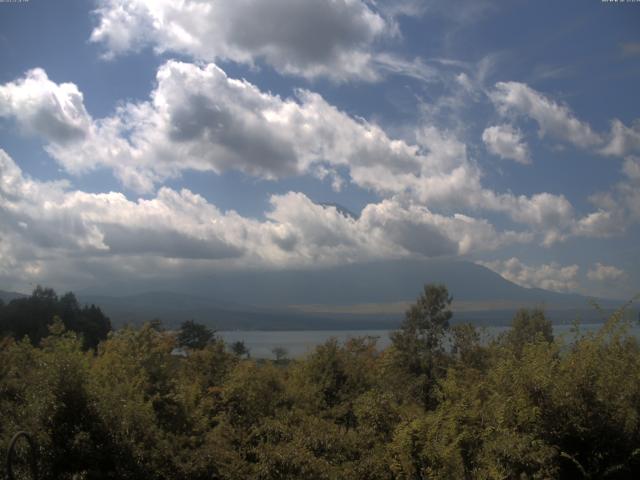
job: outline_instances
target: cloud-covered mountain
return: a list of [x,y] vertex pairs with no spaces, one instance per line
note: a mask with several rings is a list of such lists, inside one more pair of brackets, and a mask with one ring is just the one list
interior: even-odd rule
[[[80,292],[80,301],[100,304],[116,323],[142,321],[157,317],[171,324],[190,318],[213,325],[220,329],[315,329],[392,328],[398,325],[405,309],[420,293],[425,283],[444,283],[454,298],[455,319],[480,323],[507,323],[517,308],[543,306],[555,322],[571,322],[579,315],[585,321],[601,320],[601,314],[590,306],[588,298],[580,295],[558,293],[536,288],[524,288],[506,280],[486,267],[469,262],[448,260],[408,261],[403,260],[347,265],[321,269],[270,271],[230,271],[183,279],[180,283],[151,282],[146,286],[154,292],[141,291],[126,295],[98,295],[87,292]],[[602,306],[611,309],[621,302],[599,300]],[[119,285],[121,293],[135,286]],[[119,292],[112,286],[113,294]]]

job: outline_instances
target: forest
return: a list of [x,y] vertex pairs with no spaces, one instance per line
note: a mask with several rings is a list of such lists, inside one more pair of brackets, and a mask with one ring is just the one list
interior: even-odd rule
[[14,300],[0,307],[0,447],[4,453],[15,431],[28,431],[35,441],[40,479],[366,479],[613,479],[640,478],[640,346],[623,307],[607,319],[598,332],[581,332],[578,322],[571,338],[556,338],[543,310],[536,308],[518,311],[508,332],[490,339],[472,325],[453,323],[450,295],[445,286],[429,284],[409,308],[388,349],[378,350],[375,337],[355,338],[343,343],[330,339],[303,358],[290,359],[280,350],[276,360],[252,359],[240,348],[230,348],[207,327],[186,321],[179,331],[166,331],[158,321],[113,330],[98,306],[80,307],[72,293],[59,297],[52,290],[39,288],[27,299]]

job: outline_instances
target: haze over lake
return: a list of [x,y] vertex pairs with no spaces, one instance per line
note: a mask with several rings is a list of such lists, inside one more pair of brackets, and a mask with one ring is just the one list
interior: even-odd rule
[[[377,347],[382,350],[388,347],[391,343],[389,336],[394,330],[320,330],[318,331],[221,331],[217,333],[226,343],[230,344],[237,341],[242,341],[250,351],[252,358],[274,358],[273,349],[277,347],[281,347],[286,349],[290,358],[302,357],[310,353],[319,345],[332,338],[343,342],[351,338],[366,337],[377,337]],[[553,332],[555,336],[560,336],[569,341],[573,340],[576,336],[574,325],[554,325]],[[485,339],[494,337],[507,330],[510,327],[496,326],[488,326],[481,329]],[[588,324],[580,324],[579,329],[581,334],[598,331],[604,324],[598,323],[590,323]],[[636,337],[640,337],[640,328],[639,324],[633,324],[632,331]]]

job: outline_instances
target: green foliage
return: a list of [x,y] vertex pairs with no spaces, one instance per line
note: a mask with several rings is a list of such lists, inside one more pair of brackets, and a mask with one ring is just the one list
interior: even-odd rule
[[284,387],[281,376],[281,372],[270,365],[258,365],[253,362],[240,362],[231,372],[228,379],[223,388],[223,402],[226,415],[232,425],[248,427],[258,424],[261,419],[274,415],[283,398]]
[[424,286],[424,291],[406,313],[405,318],[400,330],[394,333],[391,338],[393,343],[391,368],[390,375],[406,379],[410,395],[421,403],[425,409],[434,408],[437,404],[437,382],[444,370],[446,362],[443,342],[449,329],[449,321],[453,315],[450,309],[452,298],[444,285],[430,285]]
[[532,310],[522,309],[517,312],[512,322],[511,329],[502,336],[499,340],[510,346],[517,354],[521,354],[523,347],[528,344],[538,342],[553,342],[554,338],[551,322],[547,319],[542,309],[537,308]]
[[74,294],[70,292],[58,297],[54,290],[37,286],[30,297],[11,300],[7,305],[0,304],[0,335],[10,335],[17,339],[27,336],[34,345],[39,343],[48,333],[48,326],[56,316],[61,319],[66,329],[82,335],[83,348],[87,349],[96,347],[100,341],[104,340],[111,329],[110,319],[104,315],[100,308],[93,305],[81,307]]
[[[153,323],[111,332],[95,351],[84,351],[84,338],[68,328],[64,309],[56,310],[36,347],[28,338],[0,337],[0,448],[5,449],[12,434],[23,429],[34,433],[43,479],[263,479],[345,479],[350,480],[610,478],[637,478],[640,474],[640,346],[620,312],[596,333],[579,336],[567,343],[552,336],[551,326],[540,310],[518,312],[508,333],[488,343],[472,325],[448,326],[450,298],[444,286],[427,286],[389,348],[379,352],[374,337],[356,338],[343,343],[331,339],[304,358],[286,362],[244,359],[245,351],[232,353],[220,339],[212,337],[182,355],[174,355],[178,337]],[[63,305],[75,312],[73,297],[58,299],[52,291],[39,289],[34,305]]]
[[52,328],[52,334],[43,340],[41,348],[35,348],[26,340],[16,343],[6,339],[0,354],[0,361],[3,366],[0,375],[0,411],[2,415],[2,429],[0,437],[0,446],[6,449],[10,436],[18,430],[25,430],[33,432],[37,444],[40,469],[45,479],[71,478],[73,474],[109,469],[109,460],[103,456],[103,447],[108,441],[108,434],[101,423],[87,391],[89,379],[91,356],[82,351],[82,344],[74,333],[64,331],[59,320]]
[[369,390],[376,383],[375,370],[377,353],[375,349],[375,339],[370,338],[351,339],[342,347],[336,339],[331,339],[321,345],[305,360],[292,367],[292,377],[291,384],[298,403],[312,412],[318,412],[351,426],[354,422],[352,404],[359,396]]
[[192,349],[204,349],[214,338],[215,333],[204,325],[197,323],[192,320],[183,322],[178,333],[177,341],[179,346],[182,347]]

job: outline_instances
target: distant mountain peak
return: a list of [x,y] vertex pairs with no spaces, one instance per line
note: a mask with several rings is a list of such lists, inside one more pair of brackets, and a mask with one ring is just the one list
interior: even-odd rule
[[316,203],[324,208],[332,207],[336,209],[338,213],[348,218],[356,220],[360,217],[347,208],[337,203],[331,202],[320,202]]

